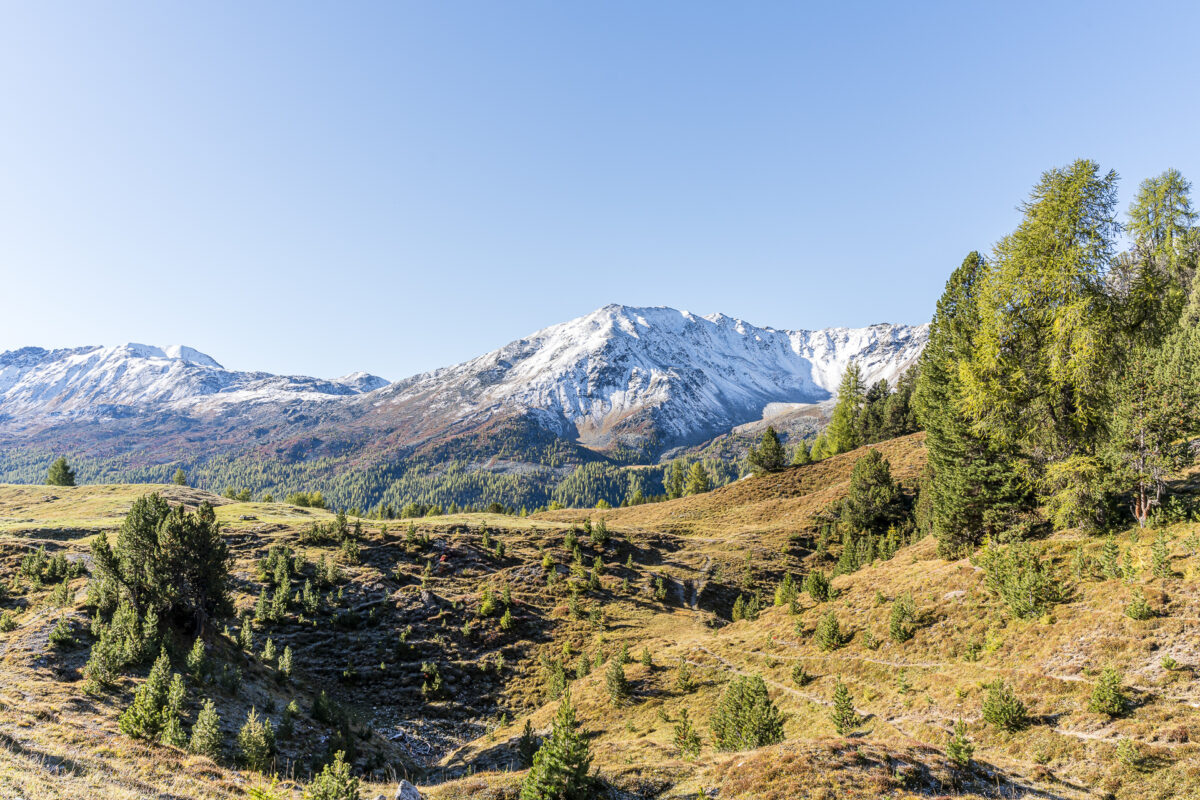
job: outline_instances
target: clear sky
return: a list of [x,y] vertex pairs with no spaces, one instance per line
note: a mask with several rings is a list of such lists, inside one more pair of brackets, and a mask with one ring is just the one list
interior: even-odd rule
[[795,328],[927,321],[945,279],[969,249],[987,249],[1016,223],[1016,208],[1042,170],[1085,156],[1121,173],[1124,205],[1141,179],[1172,166],[1200,180],[1200,3],[1004,3],[573,2],[54,2],[0,4],[0,348],[139,342],[194,345],[230,367],[327,376],[362,368],[392,379],[478,355],[523,335],[611,302],[725,312],[761,325]]

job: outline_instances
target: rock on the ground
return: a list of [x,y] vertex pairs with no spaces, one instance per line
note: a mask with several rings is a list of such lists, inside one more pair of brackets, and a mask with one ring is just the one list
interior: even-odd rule
[[395,793],[394,800],[422,800],[422,796],[415,786],[410,783],[406,780],[401,780]]

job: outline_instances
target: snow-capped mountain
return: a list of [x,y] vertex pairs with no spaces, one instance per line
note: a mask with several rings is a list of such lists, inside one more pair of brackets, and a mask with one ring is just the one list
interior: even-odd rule
[[[214,359],[192,348],[133,344],[48,351],[33,347],[0,353],[0,442],[69,445],[76,450],[136,454],[146,460],[267,446],[292,458],[315,452],[415,452],[438,443],[475,439],[517,426],[528,437],[557,439],[600,451],[627,444],[649,454],[674,446],[697,443],[793,404],[818,403],[832,398],[847,363],[856,360],[868,383],[884,378],[893,383],[922,351],[929,327],[883,324],[858,329],[784,330],[757,326],[722,315],[700,316],[666,307],[641,308],[610,305],[582,317],[547,328],[472,360],[393,383],[359,371],[334,380],[226,370]],[[487,456],[491,439],[465,450]]]
[[834,395],[847,363],[856,359],[868,384],[883,378],[893,383],[922,351],[929,327],[881,324],[859,329],[835,328],[815,331],[766,329],[720,314],[701,316],[665,307],[643,308],[609,305],[582,317],[550,327],[473,360],[401,381],[366,399],[382,411],[416,404],[432,419],[482,420],[496,414],[535,409],[542,423],[589,446],[604,448],[622,438],[651,436],[662,444],[694,442],[760,417],[770,403],[821,403]]
[[110,347],[85,347],[50,351],[34,347],[0,353],[0,413],[9,420],[31,420],[44,417],[88,418],[110,414],[121,408],[127,411],[163,409],[201,414],[241,404],[281,402],[296,400],[319,402],[341,399],[388,385],[385,379],[359,372],[331,381],[299,376],[279,376],[268,373],[230,371],[206,354],[184,345],[161,347],[132,343]]

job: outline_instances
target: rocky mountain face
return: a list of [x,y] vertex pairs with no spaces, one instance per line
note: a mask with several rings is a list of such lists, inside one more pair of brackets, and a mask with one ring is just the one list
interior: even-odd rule
[[704,317],[668,308],[638,308],[610,305],[577,319],[555,325],[473,360],[392,383],[360,371],[334,380],[226,370],[216,360],[192,348],[137,345],[48,350],[33,347],[0,353],[0,442],[49,445],[105,454],[136,451],[148,459],[174,457],[183,449],[217,452],[268,446],[278,455],[304,441],[303,451],[362,448],[376,454],[420,452],[452,441],[477,440],[479,455],[486,455],[488,432],[519,430],[522,436],[547,437],[603,452],[629,446],[649,456],[673,446],[697,443],[782,410],[831,399],[847,363],[857,360],[868,383],[882,378],[893,382],[917,358],[926,340],[929,327],[883,324],[858,329],[784,330],[757,326],[719,314]]

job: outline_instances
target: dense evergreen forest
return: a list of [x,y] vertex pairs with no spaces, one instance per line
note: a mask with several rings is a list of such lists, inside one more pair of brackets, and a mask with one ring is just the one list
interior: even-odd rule
[[[1200,278],[1196,269],[1200,245],[1188,180],[1172,169],[1141,183],[1123,221],[1117,210],[1117,174],[1081,159],[1065,168],[1046,171],[1022,207],[1023,218],[1016,230],[999,241],[988,256],[972,251],[951,276],[936,311],[915,391],[916,412],[928,431],[929,468],[923,484],[920,525],[936,534],[946,555],[970,549],[986,537],[1019,538],[1048,523],[1057,529],[1075,527],[1098,531],[1134,520],[1143,526],[1154,513],[1187,514],[1175,500],[1163,508],[1168,479],[1193,460],[1200,419]],[[1122,232],[1130,247],[1117,251]]]

